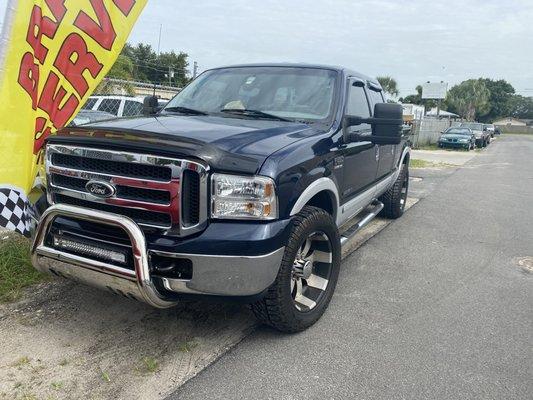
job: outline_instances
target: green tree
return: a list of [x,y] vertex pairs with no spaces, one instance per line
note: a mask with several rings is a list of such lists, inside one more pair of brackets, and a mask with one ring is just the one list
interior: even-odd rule
[[[408,95],[404,98],[400,98],[400,102],[408,104],[414,104],[421,105],[425,106],[427,110],[431,110],[433,108],[437,106],[437,101],[430,99],[422,99],[423,88],[421,85],[417,85],[415,89],[417,94]],[[445,101],[441,106],[442,108],[446,108]]]
[[112,67],[107,75],[107,77],[118,79],[129,80],[134,80],[134,66],[132,60],[127,55],[120,54]]
[[484,116],[490,111],[490,92],[483,81],[476,79],[472,79],[462,82],[462,83],[451,88],[447,96],[446,101],[449,110],[458,114],[468,120],[472,121]]
[[533,119],[533,97],[526,97],[519,95],[513,95],[509,100],[508,105],[509,109],[509,113],[508,115],[516,118],[525,119]]
[[381,85],[383,89],[384,92],[387,93],[393,97],[394,97],[398,96],[399,92],[397,82],[395,79],[389,76],[379,76],[381,77],[377,77],[377,79]]
[[480,118],[481,121],[486,122],[493,121],[501,117],[509,116],[511,110],[510,105],[510,101],[516,91],[511,84],[504,80],[495,80],[484,78],[478,79],[485,84],[490,93],[489,99],[490,109],[488,113]]

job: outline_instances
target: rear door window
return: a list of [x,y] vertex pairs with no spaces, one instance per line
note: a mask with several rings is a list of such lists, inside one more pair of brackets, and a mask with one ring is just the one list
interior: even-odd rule
[[125,103],[123,113],[123,117],[128,117],[137,116],[141,114],[142,114],[143,106],[144,105],[139,102],[128,100],[126,100]]
[[381,91],[377,91],[370,88],[369,88],[367,92],[369,97],[371,107],[372,115],[373,113],[375,104],[381,103],[385,102]]
[[118,116],[118,112],[120,107],[121,101],[120,99],[103,99],[98,108],[98,111],[102,111],[105,112]]
[[96,98],[89,98],[86,102],[82,107],[82,109],[88,110],[92,110],[96,103],[98,99]]

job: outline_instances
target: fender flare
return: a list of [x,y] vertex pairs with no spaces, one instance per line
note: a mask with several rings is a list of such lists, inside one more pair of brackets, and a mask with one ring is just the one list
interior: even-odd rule
[[338,189],[336,185],[331,178],[323,177],[318,179],[313,182],[303,191],[294,205],[290,213],[290,217],[300,212],[307,203],[317,194],[324,191],[329,191],[334,195],[335,199],[334,209],[338,211],[339,203],[339,198]]
[[411,149],[409,146],[406,146],[403,151],[402,155],[398,164],[398,167],[400,167],[404,162],[406,156],[409,155],[410,155]]

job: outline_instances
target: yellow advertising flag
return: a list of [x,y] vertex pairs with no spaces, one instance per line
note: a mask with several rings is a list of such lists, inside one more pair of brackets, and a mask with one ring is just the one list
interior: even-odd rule
[[0,98],[2,102],[0,109],[0,225],[29,236],[32,214],[28,199],[33,191],[40,187],[39,164],[44,140],[58,129],[68,124],[112,66],[121,51],[134,24],[148,0],[8,0],[0,44]]

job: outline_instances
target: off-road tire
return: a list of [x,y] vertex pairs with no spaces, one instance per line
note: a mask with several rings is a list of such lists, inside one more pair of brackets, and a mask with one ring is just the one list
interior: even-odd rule
[[[409,184],[409,169],[407,164],[402,164],[399,176],[392,187],[378,199],[384,204],[384,207],[380,214],[385,217],[391,219],[398,219],[404,214]],[[403,191],[404,183],[406,186],[406,192]]]
[[[292,228],[277,277],[262,299],[251,305],[252,310],[259,321],[282,332],[293,333],[302,331],[313,325],[323,314],[328,306],[335,289],[337,283],[341,260],[340,236],[336,225],[331,215],[324,210],[316,207],[305,206],[302,211],[292,218]],[[291,291],[291,282],[293,270],[293,264],[300,247],[310,234],[317,231],[321,231],[328,237],[331,246],[332,262],[328,285],[321,299],[313,309],[305,312],[299,311],[295,306]]]

